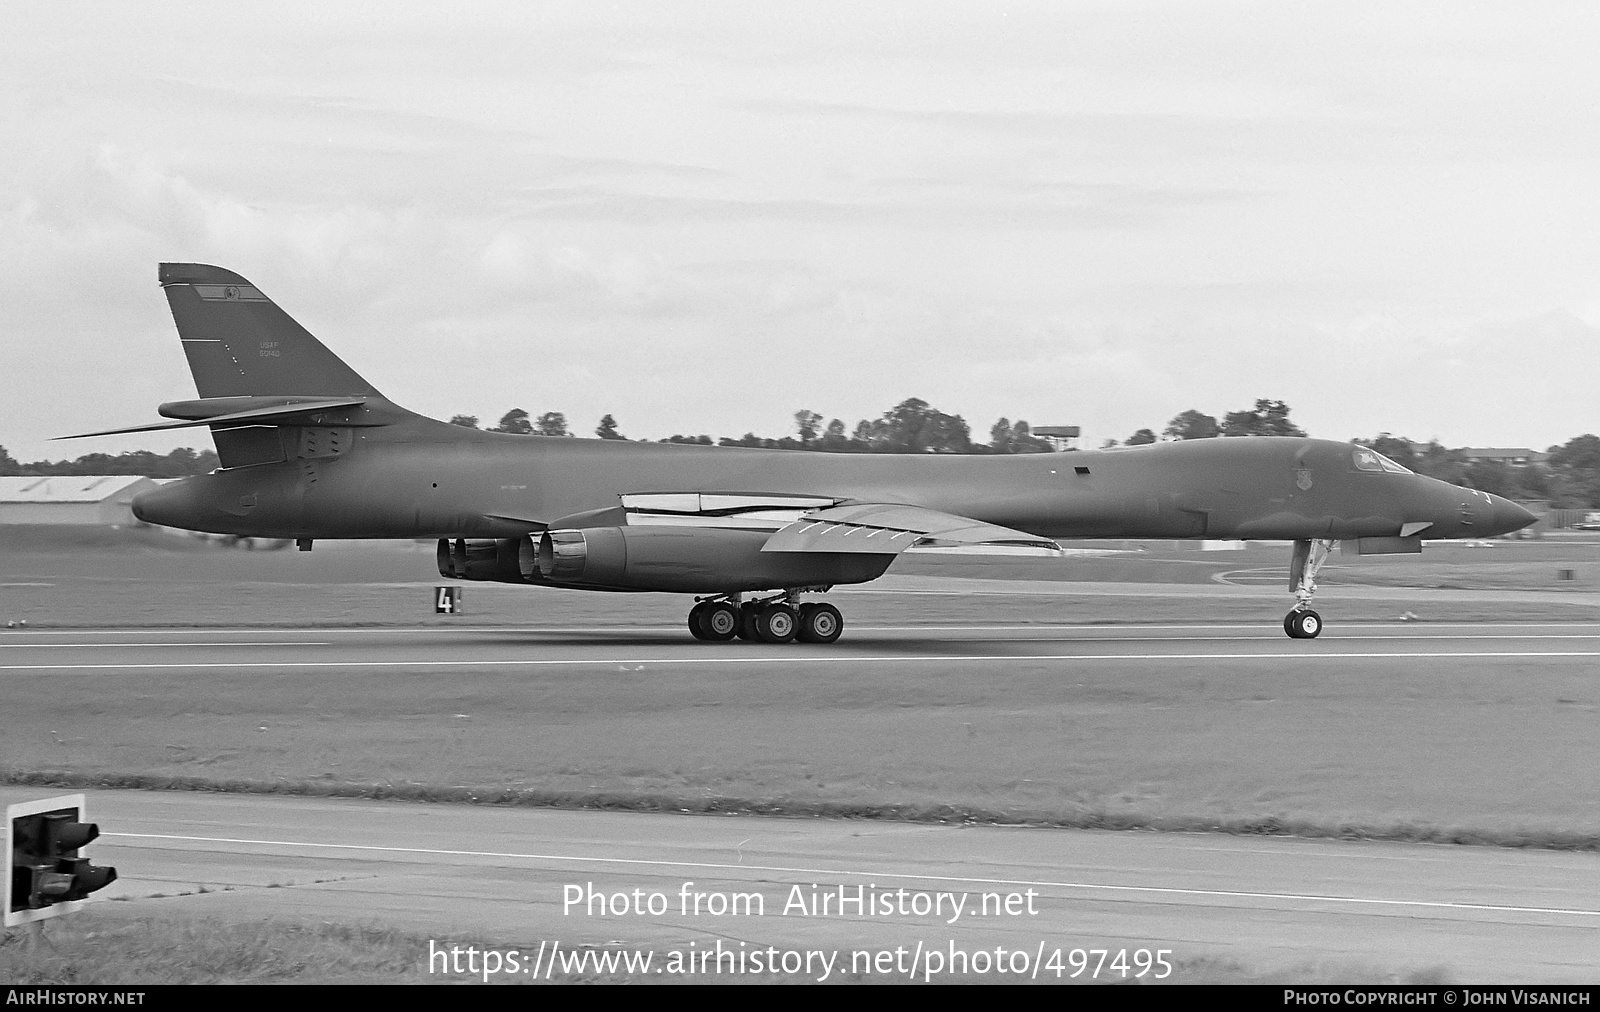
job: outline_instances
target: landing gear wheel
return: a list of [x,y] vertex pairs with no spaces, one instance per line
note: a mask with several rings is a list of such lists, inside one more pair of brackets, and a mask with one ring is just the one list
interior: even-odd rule
[[1285,631],[1291,638],[1308,639],[1316,638],[1322,630],[1322,622],[1320,616],[1317,612],[1307,609],[1297,609],[1292,611],[1285,617],[1284,626]]
[[709,638],[703,625],[705,613],[707,609],[707,603],[702,602],[694,606],[689,613],[687,621],[688,628],[694,638],[703,641]]
[[793,608],[782,604],[773,604],[760,609],[756,614],[755,627],[757,635],[761,641],[771,643],[786,643],[795,639],[799,628],[799,620]]
[[797,637],[800,641],[810,643],[831,643],[839,639],[843,625],[841,613],[829,603],[809,603],[801,606],[799,613],[799,625]]
[[756,618],[759,608],[755,602],[747,602],[739,606],[736,634],[739,639],[749,641],[756,641],[758,637],[756,626]]
[[738,631],[740,620],[739,612],[730,602],[718,601],[700,605],[704,610],[701,617],[701,628],[705,634],[699,638],[714,641],[725,641],[733,639]]

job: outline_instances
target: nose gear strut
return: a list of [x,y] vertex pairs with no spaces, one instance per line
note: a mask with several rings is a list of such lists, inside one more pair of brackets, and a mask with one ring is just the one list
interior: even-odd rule
[[1315,638],[1320,634],[1323,624],[1319,614],[1310,608],[1316,589],[1316,576],[1329,556],[1333,542],[1329,539],[1295,540],[1290,568],[1289,587],[1298,604],[1285,616],[1284,629],[1290,638]]

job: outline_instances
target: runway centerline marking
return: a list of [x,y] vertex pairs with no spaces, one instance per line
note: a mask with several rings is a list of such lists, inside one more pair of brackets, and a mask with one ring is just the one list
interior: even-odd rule
[[0,664],[0,671],[185,669],[336,668],[375,668],[386,667],[445,668],[655,664],[663,665],[809,663],[904,663],[1098,661],[1292,660],[1456,659],[1600,658],[1600,651],[1484,651],[1426,652],[1385,652],[1293,653],[1087,654],[929,655],[878,656],[857,654],[828,656],[799,654],[725,657],[704,656],[670,657],[482,659],[418,660],[196,662],[113,664]]
[[856,878],[965,883],[1006,886],[1022,885],[1073,890],[1161,895],[1311,902],[1389,907],[1555,915],[1600,918],[1600,910],[1577,908],[1556,908],[1402,899],[1187,888],[925,874],[690,861],[503,852],[231,838],[215,838],[161,834],[102,833],[100,839],[113,838],[369,852],[631,866],[642,867],[768,872],[809,876],[847,876]]

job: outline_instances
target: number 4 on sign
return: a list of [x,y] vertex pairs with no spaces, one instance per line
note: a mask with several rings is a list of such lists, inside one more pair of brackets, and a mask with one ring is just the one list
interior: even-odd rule
[[462,588],[458,586],[440,586],[435,588],[435,614],[462,614]]

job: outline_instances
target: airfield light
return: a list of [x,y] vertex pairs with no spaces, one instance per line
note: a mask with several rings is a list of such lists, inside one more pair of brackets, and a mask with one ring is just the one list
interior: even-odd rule
[[94,866],[77,852],[99,836],[98,825],[81,821],[85,812],[84,796],[79,794],[13,805],[6,810],[7,873],[5,879],[4,925],[10,927],[76,910],[89,895],[117,879],[115,868]]

